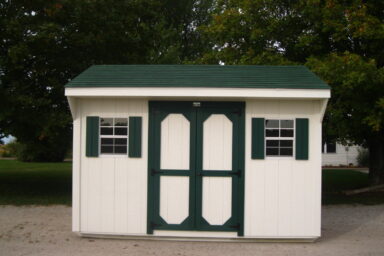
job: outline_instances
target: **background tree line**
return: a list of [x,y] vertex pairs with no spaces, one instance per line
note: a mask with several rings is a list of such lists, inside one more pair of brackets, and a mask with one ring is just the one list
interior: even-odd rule
[[384,183],[384,38],[384,2],[372,0],[207,0],[137,0],[123,1],[105,0],[17,1],[3,0],[0,4],[0,65],[1,69],[0,104],[0,133],[14,135],[23,146],[21,158],[30,161],[59,161],[63,159],[71,144],[71,119],[64,93],[64,84],[92,64],[214,64],[223,63],[227,65],[279,65],[294,64],[306,65],[332,86],[332,95],[325,118],[324,129],[326,135],[347,142],[365,145],[370,150],[370,174],[372,183]]

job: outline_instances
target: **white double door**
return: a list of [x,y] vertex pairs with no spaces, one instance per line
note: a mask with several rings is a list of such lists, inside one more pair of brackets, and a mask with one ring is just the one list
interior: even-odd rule
[[148,233],[152,233],[154,229],[167,230],[237,231],[242,235],[243,215],[243,179],[244,147],[244,104],[239,102],[150,102],[149,145],[149,176],[148,205]]

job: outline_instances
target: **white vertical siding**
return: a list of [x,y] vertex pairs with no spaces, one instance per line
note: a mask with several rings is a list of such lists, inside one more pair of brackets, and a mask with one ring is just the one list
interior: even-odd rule
[[[96,98],[94,99],[83,99],[79,100],[80,106],[78,109],[80,113],[81,136],[80,140],[82,144],[81,149],[79,153],[81,161],[80,198],[81,203],[80,210],[80,224],[79,231],[85,233],[104,233],[137,234],[141,235],[146,233],[147,181],[147,150],[148,104],[147,100],[115,99]],[[127,155],[123,156],[111,156],[85,157],[86,140],[85,142],[86,122],[86,116],[115,117],[120,117],[139,116],[143,117],[142,144],[142,158],[129,158]]]
[[[320,110],[321,102],[316,100],[312,101],[284,100],[248,100],[246,104],[246,138],[245,197],[245,237],[314,237],[320,235],[321,180],[320,146],[321,142],[321,122]],[[262,160],[251,159],[251,123],[252,117],[284,119],[309,118],[309,160],[297,160],[293,157],[267,157]]]
[[[250,100],[246,102],[245,210],[244,218],[245,224],[244,237],[273,237],[278,238],[315,237],[320,235],[321,179],[321,119],[321,102],[316,100],[274,100]],[[147,201],[147,177],[148,101],[143,99],[116,99],[94,98],[92,99],[78,99],[76,103],[77,114],[74,123],[73,194],[73,230],[85,233],[92,233],[146,235]],[[251,160],[251,117],[275,118],[280,119],[309,118],[310,124],[309,160],[297,160],[293,158],[269,157],[263,160]],[[96,158],[85,157],[85,146],[86,116],[117,117],[143,116],[143,123],[142,158],[130,158],[126,156],[100,156]],[[219,223],[225,220],[226,216],[213,216],[211,221]],[[226,233],[214,232],[215,236],[226,235]],[[182,234],[175,231],[170,231],[166,234]],[[200,233],[210,237],[213,233]]]

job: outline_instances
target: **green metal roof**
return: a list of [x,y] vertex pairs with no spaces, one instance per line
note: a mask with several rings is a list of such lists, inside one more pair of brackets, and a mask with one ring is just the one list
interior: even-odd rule
[[68,83],[65,87],[162,87],[205,87],[228,88],[275,88],[310,89],[330,89],[330,87],[312,72],[304,66],[267,66],[245,65],[159,65],[94,65],[83,72]]

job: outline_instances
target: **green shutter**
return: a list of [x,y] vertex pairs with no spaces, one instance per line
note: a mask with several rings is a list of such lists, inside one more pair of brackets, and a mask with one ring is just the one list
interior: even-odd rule
[[264,147],[265,149],[264,142],[264,129],[265,119],[263,118],[252,118],[252,159],[264,159]]
[[87,116],[86,121],[86,156],[89,157],[98,157],[99,147],[99,117],[95,116]]
[[309,138],[309,119],[305,118],[297,118],[296,121],[296,159],[299,160],[308,160],[308,156]]
[[129,157],[141,157],[141,153],[142,133],[142,117],[129,117]]

